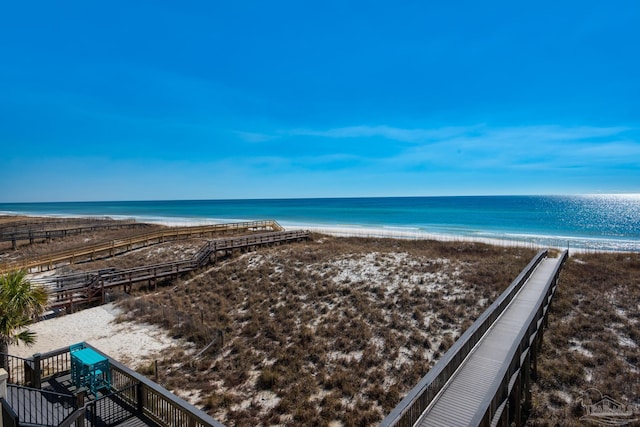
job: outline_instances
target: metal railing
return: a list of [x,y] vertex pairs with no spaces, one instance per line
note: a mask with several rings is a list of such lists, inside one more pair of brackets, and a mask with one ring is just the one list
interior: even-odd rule
[[[160,426],[173,427],[224,427],[223,425],[202,411],[196,408],[147,378],[114,360],[110,360],[110,364],[113,378],[120,376],[122,381],[129,381],[137,386],[135,394],[129,395],[129,399],[136,398],[136,407],[140,410],[142,415],[152,420]],[[85,343],[86,346],[107,357],[97,349]]]
[[40,381],[35,383],[38,385],[54,376],[65,373],[70,372],[71,368],[71,357],[68,346],[67,347],[40,354],[33,355],[34,363],[36,370],[36,375],[40,375],[35,379]]
[[73,395],[8,384],[7,386],[8,400],[19,421],[20,425],[30,424],[34,425],[51,426],[57,426],[63,422],[67,417],[78,409],[76,397]]
[[139,408],[137,407],[139,388],[139,384],[133,384],[93,401],[88,402],[85,406],[85,418],[88,426],[109,426],[116,425],[139,414]]
[[[76,396],[13,385],[22,395],[18,401],[11,400],[11,405],[21,424],[28,423],[37,424],[35,419],[29,413],[27,398],[30,402],[32,409],[34,404],[49,412],[58,412],[49,416],[54,424],[68,427],[83,418],[87,424],[96,426],[113,425],[132,417],[143,417],[162,427],[225,427],[202,411],[186,402],[152,381],[115,360],[109,358],[111,373],[111,393],[99,397],[95,400],[87,402],[84,406],[78,405]],[[34,366],[33,374],[35,383],[41,384],[52,377],[68,374],[70,370],[70,349],[66,347],[51,352],[34,355],[31,359],[20,359],[31,362]],[[108,358],[105,354],[85,342],[85,346]]]
[[8,378],[7,380],[8,384],[23,385],[33,385],[33,360],[30,358],[23,358],[7,354],[0,353],[0,358],[2,362],[2,367],[8,372]]

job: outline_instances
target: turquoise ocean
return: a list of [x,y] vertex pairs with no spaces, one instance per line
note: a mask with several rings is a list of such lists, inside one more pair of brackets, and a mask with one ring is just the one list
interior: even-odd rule
[[416,238],[466,239],[496,241],[511,244],[536,245],[598,251],[640,251],[640,195],[586,195],[582,196],[493,196],[439,197],[338,198],[296,199],[220,200],[136,201],[32,203],[0,203],[0,213],[57,216],[91,216],[134,219],[144,221],[181,225],[275,219],[286,228],[304,228],[338,234]]

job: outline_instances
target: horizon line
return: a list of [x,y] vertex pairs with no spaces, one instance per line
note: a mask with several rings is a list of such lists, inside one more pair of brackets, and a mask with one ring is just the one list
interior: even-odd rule
[[94,200],[72,200],[50,201],[31,201],[13,202],[1,201],[0,205],[19,204],[46,204],[63,203],[67,204],[76,203],[105,203],[146,202],[190,202],[213,201],[258,201],[301,200],[326,200],[349,199],[394,199],[427,198],[447,198],[502,197],[587,197],[606,196],[629,197],[640,197],[640,192],[630,192],[608,193],[549,193],[545,194],[541,193],[505,194],[470,194],[448,195],[406,195],[384,196],[330,196],[308,197],[273,197],[241,198],[196,198],[192,199],[188,198],[182,199],[148,199]]

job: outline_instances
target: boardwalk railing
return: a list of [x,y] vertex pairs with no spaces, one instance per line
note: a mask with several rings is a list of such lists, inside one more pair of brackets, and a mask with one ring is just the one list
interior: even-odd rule
[[56,238],[62,238],[100,230],[145,228],[150,226],[144,223],[128,222],[110,222],[106,224],[91,224],[77,227],[60,229],[44,229],[40,230],[28,229],[18,230],[7,232],[0,232],[0,241],[11,241],[13,249],[17,249],[17,242],[29,240],[32,243],[37,240],[50,240]]
[[[499,374],[494,380],[492,388],[498,390],[497,394],[486,396],[481,407],[488,407],[484,414],[477,414],[473,421],[473,425],[507,425],[509,414],[505,409],[514,387],[523,387],[520,383],[521,369],[528,369],[528,359],[535,356],[530,353],[535,350],[534,344],[536,339],[541,339],[542,335],[541,330],[545,321],[550,303],[557,287],[557,281],[562,267],[569,255],[566,249],[561,255],[561,260],[556,266],[545,286],[545,292],[540,296],[526,322],[527,327],[522,329],[512,344],[507,354],[514,354],[510,364],[502,366]],[[515,410],[519,412],[520,402],[520,393],[516,393]],[[528,393],[528,384],[526,387]]]
[[58,229],[67,228],[73,228],[69,226],[76,226],[100,224],[100,225],[109,224],[127,224],[136,223],[136,221],[131,219],[115,219],[108,217],[60,218],[49,217],[45,219],[35,217],[26,220],[22,219],[10,219],[0,216],[0,233],[4,234],[6,233],[26,231],[30,230],[35,231],[58,228]]
[[59,265],[70,264],[108,257],[146,246],[176,240],[197,237],[210,237],[216,234],[232,232],[265,230],[282,231],[282,227],[275,220],[266,220],[264,221],[256,221],[226,224],[217,224],[204,226],[184,227],[175,227],[149,232],[140,233],[125,239],[121,239],[84,246],[77,249],[67,250],[41,256],[29,261],[11,263],[0,266],[0,273],[15,269],[24,269],[30,272],[48,270],[52,269]]
[[155,283],[160,279],[167,277],[176,277],[180,274],[200,268],[209,263],[211,259],[215,262],[219,253],[227,253],[239,249],[250,249],[262,246],[306,239],[310,238],[310,233],[306,231],[283,231],[212,240],[204,244],[202,248],[190,259],[118,270],[114,269],[98,270],[85,273],[50,278],[39,280],[34,280],[35,283],[47,283],[51,297],[49,307],[53,308],[67,306],[73,308],[73,304],[83,303],[99,300],[104,303],[105,295],[105,290],[119,286],[130,287],[135,283],[144,282]]
[[469,354],[482,337],[509,304],[540,262],[547,256],[547,250],[541,250],[537,254],[504,292],[498,298],[462,335],[436,364],[381,423],[380,427],[400,426],[405,427],[413,426],[436,396]]

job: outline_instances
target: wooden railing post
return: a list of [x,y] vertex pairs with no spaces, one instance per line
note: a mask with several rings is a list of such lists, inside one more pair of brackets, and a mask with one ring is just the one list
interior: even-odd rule
[[37,353],[32,356],[34,365],[33,368],[33,387],[37,389],[41,388],[42,371],[41,370],[41,353]]
[[142,415],[143,413],[144,407],[145,405],[143,391],[143,386],[142,382],[138,382],[136,386],[137,404],[137,410],[138,414]]
[[522,376],[523,374],[523,411],[525,415],[525,418],[528,417],[531,407],[531,359],[532,355],[533,347],[535,347],[535,340],[532,346],[531,346],[524,362]]
[[[84,388],[82,388],[75,394],[76,398],[76,403],[78,408],[80,408],[84,407],[85,403],[86,396],[86,392]],[[75,426],[76,427],[84,427],[86,415],[84,415],[76,419]],[[95,416],[95,409],[93,412]]]

